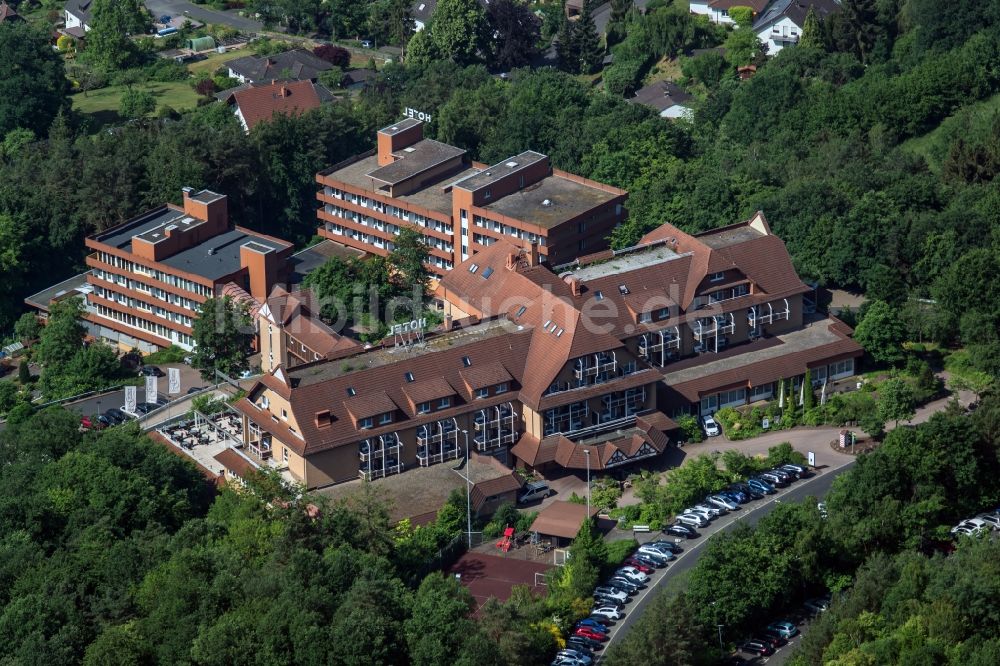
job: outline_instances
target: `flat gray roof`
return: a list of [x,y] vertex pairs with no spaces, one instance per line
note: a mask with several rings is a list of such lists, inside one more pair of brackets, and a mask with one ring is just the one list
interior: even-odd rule
[[[404,195],[398,195],[392,198],[401,202],[414,204],[448,216],[452,214],[452,197],[450,192],[445,192],[444,187],[465,176],[474,174],[478,171],[470,167],[455,173],[443,176],[440,180],[417,191]],[[326,174],[329,178],[343,182],[356,188],[375,193],[388,197],[388,192],[379,189],[367,174],[377,167],[377,157],[373,155],[347,165],[335,171]]]
[[585,265],[578,268],[566,265],[565,270],[569,271],[580,280],[585,282],[594,279],[616,274],[626,273],[673,260],[685,255],[678,254],[664,244],[659,244],[648,249],[617,255],[607,260]]
[[412,145],[404,148],[395,154],[401,157],[394,162],[377,168],[367,174],[369,177],[391,185],[403,182],[427,170],[465,154],[465,150],[430,139],[424,139]]
[[[166,266],[214,280],[236,272],[240,267],[240,246],[252,242],[260,252],[271,250],[281,250],[291,245],[244,231],[230,229],[199,244],[183,250],[157,262]],[[132,253],[132,237],[137,236],[149,237],[164,230],[170,224],[185,224],[185,218],[199,224],[204,223],[169,207],[163,207],[94,237],[98,241],[127,252]],[[209,249],[214,250],[210,256]]]
[[423,123],[419,120],[414,118],[406,118],[397,123],[395,123],[380,130],[379,133],[391,136],[421,124]]
[[724,229],[695,236],[698,240],[713,249],[718,249],[745,242],[758,238],[765,235],[748,225],[742,225],[729,229]]
[[551,175],[536,183],[516,192],[502,197],[481,207],[488,210],[549,229],[614,199],[619,195],[556,175]]
[[338,257],[345,260],[351,257],[359,257],[363,255],[363,251],[327,239],[317,244],[296,253],[289,259],[292,267],[291,284],[300,284],[308,274],[323,265],[333,257]]
[[65,295],[71,292],[76,292],[81,295],[87,284],[86,278],[90,271],[87,271],[62,281],[24,299],[26,303],[47,312],[52,300]]
[[545,155],[529,150],[512,157],[488,168],[471,177],[464,179],[461,183],[457,183],[455,186],[468,191],[474,191],[491,184],[509,175],[548,158]]

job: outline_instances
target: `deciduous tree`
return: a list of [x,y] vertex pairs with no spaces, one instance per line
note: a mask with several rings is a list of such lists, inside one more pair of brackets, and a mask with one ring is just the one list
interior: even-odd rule
[[249,368],[250,345],[253,331],[251,319],[245,303],[234,301],[229,295],[218,298],[209,298],[199,306],[198,314],[193,323],[193,336],[196,343],[192,365],[200,370],[202,378],[206,380],[214,380],[216,369],[230,377],[237,377]]
[[18,128],[30,129],[38,136],[45,136],[51,123],[60,112],[68,109],[70,84],[65,75],[62,58],[51,49],[46,35],[25,22],[8,22],[0,24],[0,138]]
[[876,361],[884,363],[896,363],[903,359],[902,344],[906,337],[906,332],[896,310],[884,302],[875,300],[870,306],[855,331],[855,339],[864,347],[866,352]]

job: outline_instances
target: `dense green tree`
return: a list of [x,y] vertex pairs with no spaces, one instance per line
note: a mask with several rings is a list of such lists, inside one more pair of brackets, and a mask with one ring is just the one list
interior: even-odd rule
[[491,38],[486,41],[489,53],[488,63],[502,72],[508,72],[513,69],[529,65],[537,52],[537,44],[540,38],[540,21],[527,4],[518,0],[495,0],[486,7],[486,19]]
[[452,576],[433,573],[423,580],[414,595],[410,618],[405,621],[406,639],[412,663],[416,666],[432,666],[453,661],[462,650],[463,645],[475,631],[475,626],[469,617],[470,611],[474,603],[468,591]]
[[388,261],[394,270],[399,271],[395,279],[407,289],[417,287],[422,290],[426,288],[430,273],[425,265],[429,255],[429,249],[421,233],[417,228],[407,226],[401,228],[393,242],[393,248],[388,257]]
[[892,378],[882,383],[878,388],[878,399],[877,404],[880,417],[884,422],[893,421],[898,426],[900,420],[910,420],[915,414],[916,400],[913,388],[909,383],[900,378]]
[[875,301],[868,308],[863,318],[855,330],[855,338],[872,358],[881,363],[896,363],[903,359],[902,343],[906,340],[906,332],[899,317],[899,313],[890,305],[881,301]]
[[802,29],[802,33],[798,45],[801,48],[824,48],[822,28],[819,20],[816,14],[814,7],[810,6],[807,12]]
[[[407,0],[374,0],[368,4],[368,27],[370,35],[378,40],[380,44],[388,43],[402,45],[408,40],[413,31],[414,23],[410,12],[412,3]],[[350,17],[355,10],[348,8],[346,16]],[[349,5],[350,0],[346,0]]]
[[38,360],[45,366],[59,367],[68,364],[81,349],[85,331],[82,323],[82,301],[78,298],[70,298],[53,304],[46,324],[39,336],[39,341],[36,351]]
[[119,108],[119,115],[127,119],[136,119],[144,117],[148,115],[154,111],[156,107],[155,99],[149,91],[139,88],[129,87],[122,93]]
[[15,324],[14,331],[18,339],[25,342],[37,339],[39,336],[42,328],[35,313],[31,312],[26,312],[19,317]]
[[69,108],[68,94],[70,85],[65,76],[62,58],[49,47],[47,35],[25,22],[6,21],[0,27],[0,107],[0,137],[7,137],[14,129],[23,128],[33,131],[37,136],[44,136],[52,122],[59,113]]
[[570,73],[579,73],[580,53],[576,35],[576,23],[569,20],[564,6],[558,33],[555,38],[557,55],[560,69]]
[[485,13],[481,5],[475,0],[439,0],[433,15],[430,30],[439,56],[460,64],[467,64],[478,61],[486,41],[487,22]]
[[193,335],[196,345],[193,357],[192,366],[199,369],[204,380],[212,380],[216,378],[215,372],[219,371],[230,377],[235,378],[250,368],[249,361],[253,328],[246,304],[234,300],[227,295],[220,298],[211,297],[199,306],[198,313],[193,323]]
[[598,70],[601,66],[605,53],[593,16],[594,0],[585,0],[581,13],[573,30],[574,49],[579,60],[579,69],[582,73],[589,74]]
[[738,28],[750,28],[753,22],[754,12],[751,7],[742,5],[731,6],[728,12],[730,17]]
[[18,368],[18,382],[24,387],[32,381],[32,377],[27,359],[26,358],[22,358],[19,363]]
[[148,13],[140,0],[94,0],[91,6],[91,29],[87,34],[85,54],[87,60],[95,67],[108,73],[119,71],[137,63],[140,56],[137,48],[130,36],[144,34],[149,23]]
[[766,53],[766,47],[752,30],[734,30],[727,38],[724,44],[726,58],[732,65],[737,67],[751,64],[757,58]]

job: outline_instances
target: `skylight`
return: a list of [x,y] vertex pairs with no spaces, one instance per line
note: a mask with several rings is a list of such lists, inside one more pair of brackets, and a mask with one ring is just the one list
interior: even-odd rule
[[404,377],[405,381],[409,383],[414,381],[414,377],[412,373],[412,372],[407,371],[404,375]]
[[527,307],[523,305],[521,306],[520,306],[515,315],[515,318],[518,318],[523,315],[526,311]]
[[549,327],[552,322],[551,320],[546,320],[543,325],[543,328],[546,329]]
[[626,285],[622,284],[618,287],[620,294],[624,295],[628,295],[630,293]]
[[464,367],[468,367],[471,366],[472,362],[470,357],[468,356],[463,356],[462,358],[462,362]]
[[482,278],[487,279],[493,274],[494,270],[492,267],[487,267],[483,269]]
[[479,267],[479,265],[475,263],[473,263],[469,266],[468,271],[471,273],[476,273]]
[[348,396],[352,397],[356,395],[356,390],[352,387],[347,387],[346,391]]
[[596,290],[594,295],[596,300],[598,301],[603,300],[604,296],[602,291],[598,290]]

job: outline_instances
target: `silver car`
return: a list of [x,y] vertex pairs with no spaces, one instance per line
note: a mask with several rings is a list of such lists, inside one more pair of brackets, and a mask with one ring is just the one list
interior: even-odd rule
[[705,527],[709,525],[709,521],[703,516],[699,514],[689,513],[685,513],[677,516],[677,521],[688,526],[699,527]]

